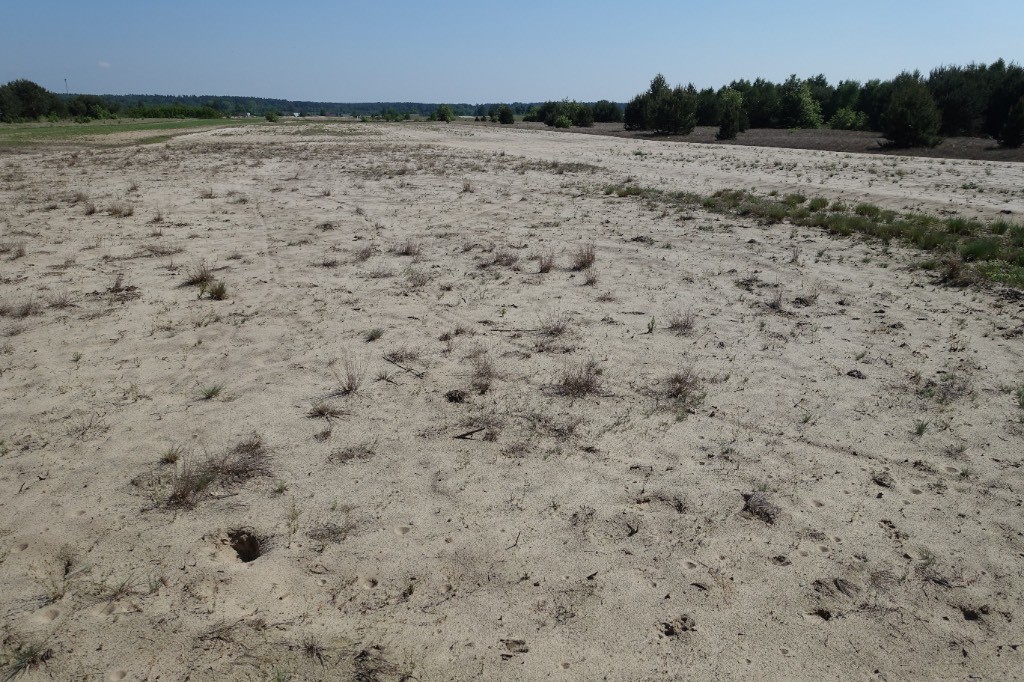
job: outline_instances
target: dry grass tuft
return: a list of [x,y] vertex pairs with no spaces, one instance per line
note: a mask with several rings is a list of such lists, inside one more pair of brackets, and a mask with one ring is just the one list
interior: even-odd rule
[[695,325],[695,317],[692,311],[674,313],[669,317],[668,324],[668,329],[679,336],[688,336],[693,332]]
[[593,244],[587,244],[579,247],[571,256],[571,269],[575,271],[581,271],[589,269],[596,262],[596,252]]
[[564,369],[556,385],[557,390],[560,395],[571,397],[581,397],[600,392],[602,383],[601,378],[602,371],[594,359],[584,362],[572,364]]

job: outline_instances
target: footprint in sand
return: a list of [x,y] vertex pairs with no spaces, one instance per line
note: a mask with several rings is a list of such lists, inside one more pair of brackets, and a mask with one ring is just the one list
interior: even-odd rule
[[115,682],[123,680],[127,677],[127,672],[123,670],[114,670],[107,674],[105,679],[110,682]]
[[409,533],[411,529],[407,526],[398,526],[393,529],[396,535],[405,535]]
[[359,579],[359,585],[365,589],[370,590],[375,588],[379,584],[376,578],[369,577],[364,577]]
[[42,623],[50,623],[54,621],[62,615],[62,610],[52,607],[50,608],[46,608],[39,612],[34,617],[34,621]]

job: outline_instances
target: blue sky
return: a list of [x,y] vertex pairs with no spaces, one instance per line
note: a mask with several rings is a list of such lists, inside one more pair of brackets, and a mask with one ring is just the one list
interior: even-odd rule
[[72,92],[242,95],[316,101],[389,101],[466,102],[625,99],[644,89],[654,74],[662,71],[670,82],[716,87],[740,77],[781,80],[793,72],[805,77],[823,73],[831,80],[889,78],[902,70],[1003,59],[1024,63],[1024,1],[860,0],[839,3],[820,0],[677,2],[486,0],[358,2],[264,1],[177,2],[119,1],[12,0],[3,8],[0,35],[0,83],[25,77],[55,91],[63,91],[65,77]]

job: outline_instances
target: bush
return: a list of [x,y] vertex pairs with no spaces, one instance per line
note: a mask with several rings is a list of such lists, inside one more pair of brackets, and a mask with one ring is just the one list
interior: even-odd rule
[[498,109],[497,114],[497,119],[499,123],[506,125],[514,124],[515,120],[513,111],[510,106],[502,104]]
[[865,130],[868,126],[868,114],[848,108],[839,108],[828,122],[828,128],[839,130]]
[[279,119],[279,114],[275,111],[270,111],[265,114],[265,119],[269,122],[277,122]]
[[902,147],[935,146],[940,140],[937,134],[941,120],[940,112],[919,72],[912,73],[903,73],[894,80],[892,95],[882,117],[883,133],[893,146]]
[[570,128],[572,125],[572,120],[568,116],[562,115],[554,119],[552,123],[553,127],[560,128]]
[[1005,147],[1017,148],[1024,144],[1024,95],[1010,108],[1007,119],[1000,134],[999,141]]

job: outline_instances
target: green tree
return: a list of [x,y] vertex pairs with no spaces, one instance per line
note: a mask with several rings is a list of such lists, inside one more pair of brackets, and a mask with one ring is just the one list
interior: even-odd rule
[[867,114],[844,106],[835,112],[828,122],[828,127],[832,129],[841,130],[862,130],[866,129],[868,121]]
[[515,120],[513,111],[511,107],[503,103],[498,109],[497,116],[499,123],[506,125],[514,124]]
[[692,85],[684,89],[680,85],[670,90],[662,90],[653,98],[649,128],[660,134],[690,134],[696,125],[697,94]]
[[1024,95],[1010,109],[1000,136],[999,141],[1003,146],[1015,148],[1022,146],[1024,143]]
[[592,105],[593,117],[595,122],[623,122],[623,109],[617,104],[607,100],[601,100]]
[[780,124],[787,128],[819,128],[823,124],[820,104],[812,95],[810,87],[807,82],[799,80],[796,75],[792,75],[780,88],[779,96],[780,108]]
[[446,104],[440,104],[432,115],[430,120],[446,122],[451,122],[455,120],[455,115],[451,107]]
[[0,121],[11,122],[22,120],[33,120],[52,115],[63,116],[67,113],[64,105],[58,97],[41,86],[29,80],[19,79],[0,86]]
[[894,80],[892,94],[883,116],[882,132],[892,145],[900,147],[933,146],[940,142],[937,135],[941,121],[941,115],[924,81],[919,72],[910,73],[904,72]]
[[745,113],[743,107],[743,96],[739,91],[729,88],[725,88],[718,93],[720,127],[716,137],[722,140],[728,140],[735,139],[740,131],[745,130]]

